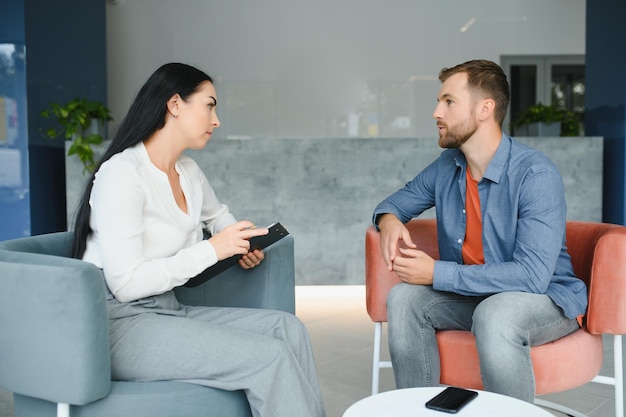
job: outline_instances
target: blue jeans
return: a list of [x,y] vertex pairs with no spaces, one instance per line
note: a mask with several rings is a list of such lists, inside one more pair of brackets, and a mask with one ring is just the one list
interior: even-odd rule
[[485,390],[533,402],[535,394],[535,381],[530,355],[530,347],[553,341],[579,329],[578,321],[565,317],[562,311],[547,295],[516,292],[505,292],[485,297],[472,297],[434,290],[431,286],[412,285],[401,283],[392,288],[387,300],[390,352],[397,388],[436,386],[440,383],[440,361],[435,331],[440,329],[451,330],[471,330],[475,337],[479,355],[481,375]]

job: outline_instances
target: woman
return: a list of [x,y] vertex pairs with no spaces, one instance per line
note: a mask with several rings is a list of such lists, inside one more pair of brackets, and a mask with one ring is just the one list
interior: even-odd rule
[[[257,228],[249,221],[237,221],[217,199],[205,176],[193,160],[183,155],[185,149],[202,149],[220,123],[216,114],[217,97],[212,79],[200,70],[184,64],[173,63],[162,66],[151,76],[140,90],[85,190],[76,218],[73,255],[103,268],[108,290],[112,374],[114,379],[133,381],[182,380],[227,390],[245,390],[253,416],[289,417],[298,416],[324,417],[322,400],[307,332],[301,322],[291,314],[267,310],[185,306],[178,303],[172,290],[220,260],[241,254],[240,267],[253,268],[264,259],[262,250],[250,251],[248,238],[268,233],[267,229]],[[203,226],[212,234],[208,240],[203,240]]]

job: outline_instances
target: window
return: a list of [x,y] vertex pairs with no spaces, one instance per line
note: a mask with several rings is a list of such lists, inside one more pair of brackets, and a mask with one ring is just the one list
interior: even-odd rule
[[539,56],[501,56],[501,64],[509,80],[511,88],[511,101],[504,126],[508,134],[510,121],[514,119],[518,113],[530,106],[539,102],[546,104],[555,104],[558,108],[583,114],[584,110],[585,88],[585,72],[584,55],[543,55]]

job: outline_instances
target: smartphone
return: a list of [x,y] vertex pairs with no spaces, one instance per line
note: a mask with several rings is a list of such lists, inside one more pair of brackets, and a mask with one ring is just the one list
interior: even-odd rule
[[456,413],[466,405],[478,395],[478,392],[456,387],[448,387],[431,399],[426,404],[426,408],[449,413]]

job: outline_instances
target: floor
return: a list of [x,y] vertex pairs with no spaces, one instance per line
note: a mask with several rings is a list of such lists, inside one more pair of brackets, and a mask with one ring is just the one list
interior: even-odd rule
[[[364,304],[365,290],[363,286],[305,286],[296,288],[297,314],[309,330],[317,363],[318,371],[328,417],[340,417],[351,404],[369,395],[371,391],[371,368],[373,345],[373,325],[366,313]],[[541,397],[586,413],[591,417],[605,417],[614,416],[613,392],[612,387],[598,384],[588,384],[580,388],[563,393]],[[13,417],[11,394],[0,389],[0,417]],[[382,369],[380,380],[380,391],[386,391],[395,388],[391,369]],[[605,343],[605,349],[609,354],[613,351],[610,343]],[[388,357],[385,339],[382,351],[383,356]],[[605,367],[612,370],[612,363],[605,361]],[[557,416],[563,416],[563,414],[549,410]],[[605,374],[612,374],[609,370]]]

